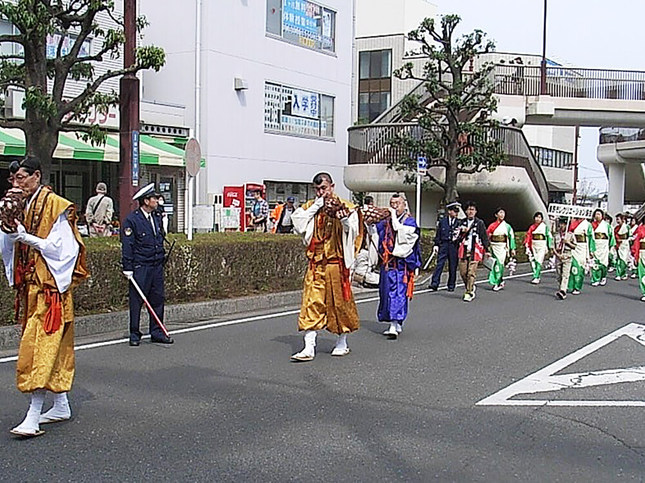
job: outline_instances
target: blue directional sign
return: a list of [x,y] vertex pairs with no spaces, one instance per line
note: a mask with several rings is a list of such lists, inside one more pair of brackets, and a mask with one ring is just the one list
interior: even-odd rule
[[139,131],[132,131],[132,186],[139,186],[139,170],[140,166],[139,151]]
[[428,168],[428,164],[427,159],[425,156],[418,156],[417,159],[417,168],[418,174],[423,175],[427,174],[426,173]]

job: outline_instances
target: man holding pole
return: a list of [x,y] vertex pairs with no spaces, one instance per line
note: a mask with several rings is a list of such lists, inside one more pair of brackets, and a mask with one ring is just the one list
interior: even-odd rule
[[164,284],[163,265],[165,253],[163,244],[164,240],[160,216],[157,210],[158,198],[154,182],[139,190],[132,199],[139,201],[139,208],[130,214],[124,222],[122,229],[122,261],[123,273],[130,282],[129,293],[130,325],[130,346],[139,346],[142,334],[139,329],[141,308],[144,302],[150,313],[149,331],[152,343],[171,344],[175,341],[169,336],[163,324],[164,306]]

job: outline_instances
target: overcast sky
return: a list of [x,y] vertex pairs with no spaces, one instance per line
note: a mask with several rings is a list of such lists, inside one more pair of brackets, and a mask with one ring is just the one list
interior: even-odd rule
[[[577,67],[626,69],[645,71],[645,57],[642,52],[645,45],[645,0],[548,0],[547,13],[547,57],[562,64]],[[543,12],[544,0],[430,0],[438,6],[439,14],[455,13],[461,17],[461,34],[480,28],[495,42],[497,51],[542,54]],[[607,190],[603,167],[596,159],[598,129],[583,127],[579,155],[581,169],[579,178],[591,180],[599,190]]]

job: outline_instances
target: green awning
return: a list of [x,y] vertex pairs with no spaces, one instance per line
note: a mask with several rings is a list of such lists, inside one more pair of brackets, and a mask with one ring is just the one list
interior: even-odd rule
[[[53,157],[57,159],[66,159],[115,162],[119,162],[119,134],[108,134],[105,145],[92,146],[89,142],[84,141],[75,133],[71,132],[59,133],[59,142]],[[185,163],[183,150],[165,142],[143,134],[140,137],[140,163],[148,165],[154,165],[183,167]],[[26,152],[23,130],[18,129],[0,128],[0,155],[11,156],[24,156]]]

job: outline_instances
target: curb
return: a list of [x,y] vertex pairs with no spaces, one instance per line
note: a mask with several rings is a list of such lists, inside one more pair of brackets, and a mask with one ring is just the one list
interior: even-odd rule
[[[299,305],[302,297],[302,291],[295,291],[202,302],[171,305],[165,307],[164,322],[168,325],[186,324],[244,312]],[[75,337],[95,336],[105,333],[122,331],[127,337],[129,316],[129,311],[122,311],[97,314],[77,317],[74,322]],[[21,333],[17,325],[0,327],[0,351],[18,349]],[[147,328],[147,319],[144,308],[142,312],[142,328]]]
[[[236,314],[273,309],[296,308],[300,306],[302,295],[302,290],[287,292],[283,292],[201,302],[170,305],[165,307],[164,322],[169,326],[185,325]],[[128,334],[129,310],[97,314],[77,317],[74,322],[75,338],[100,335],[106,333],[122,331],[125,338]],[[9,351],[18,349],[21,336],[21,332],[17,325],[0,327],[0,351]],[[353,285],[353,290],[356,300],[371,296],[378,295],[378,289],[369,289]],[[142,312],[142,328],[146,330],[147,322],[144,308]],[[420,278],[419,287],[428,283],[428,278]],[[442,279],[442,286],[446,276],[444,272]],[[479,272],[477,279],[481,280],[479,276],[483,272]]]

